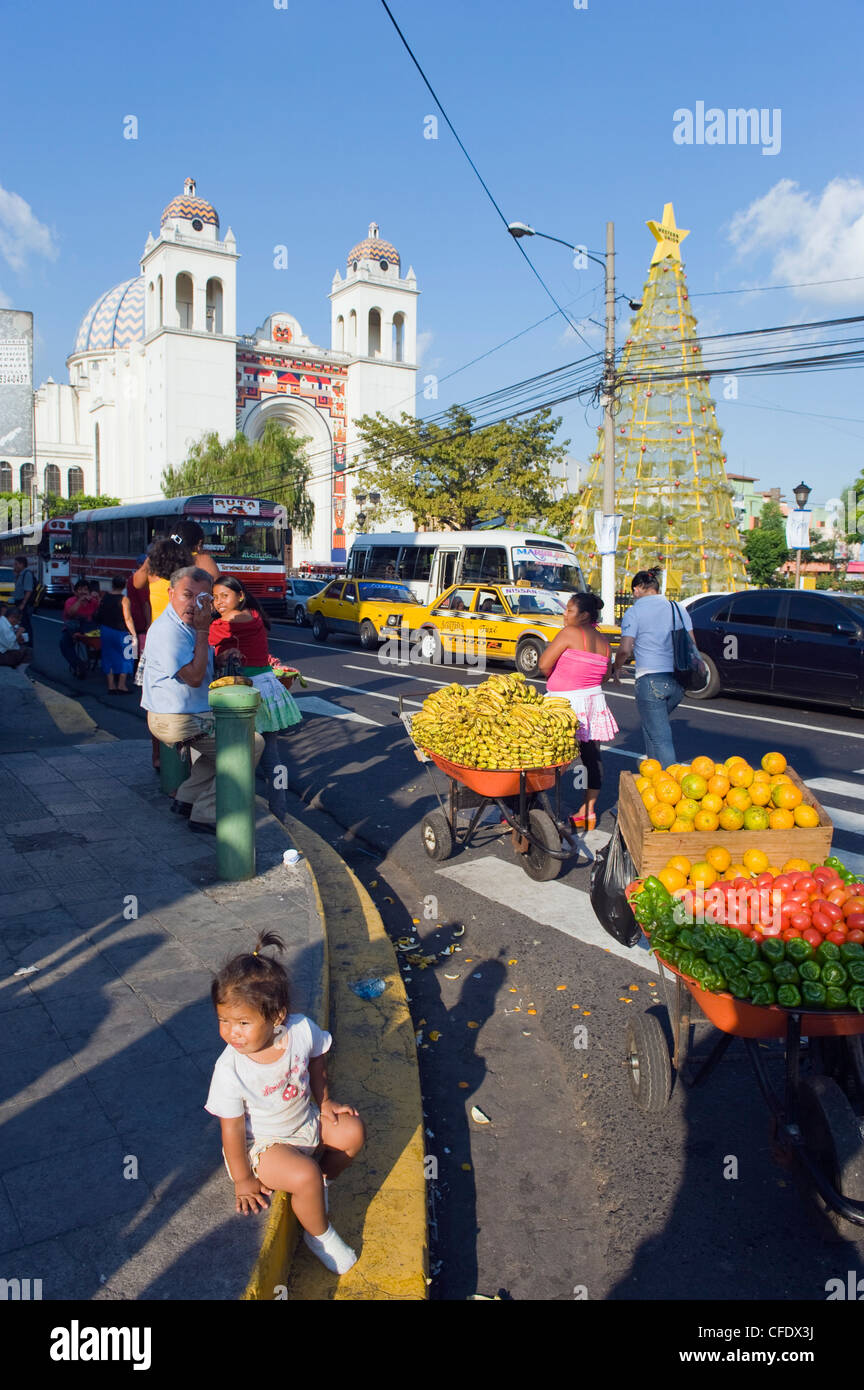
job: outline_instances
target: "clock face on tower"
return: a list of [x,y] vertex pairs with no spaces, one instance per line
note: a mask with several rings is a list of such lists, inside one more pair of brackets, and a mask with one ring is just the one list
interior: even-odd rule
[[203,230],[203,222],[197,218],[192,221],[191,225],[193,230],[197,232]]

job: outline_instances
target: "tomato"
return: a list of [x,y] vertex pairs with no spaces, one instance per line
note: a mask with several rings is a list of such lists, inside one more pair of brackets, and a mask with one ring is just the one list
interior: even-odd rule
[[733,882],[734,889],[747,888],[751,887],[751,879],[738,875]]
[[807,876],[801,871],[795,870],[797,871],[791,871],[787,876],[793,889],[796,887],[800,879]]
[[774,876],[770,873],[766,871],[758,875],[755,881],[755,886],[759,889],[769,888],[773,887],[774,881]]
[[843,916],[847,918],[852,914],[864,912],[864,897],[856,896],[850,896],[843,906]]
[[814,870],[812,876],[819,883],[824,885],[838,883],[840,882],[839,875],[836,870],[826,866],[818,868]]
[[784,925],[788,925],[791,918],[799,909],[799,904],[787,901],[780,905],[780,917]]
[[793,928],[788,928],[782,931],[782,939],[785,941],[801,937],[801,932]]
[[803,932],[803,939],[814,948],[818,947],[821,943],[823,938],[820,932],[813,927]]
[[856,912],[848,915],[845,919],[845,924],[848,929],[857,931],[864,929],[864,912]]
[[823,915],[828,916],[831,920],[836,922],[842,920],[842,912],[839,906],[829,901],[820,901],[819,908]]
[[846,886],[831,889],[827,896],[829,901],[842,907],[848,901],[852,895]]
[[864,930],[858,929],[854,929],[847,932],[847,941],[859,944],[864,944]]
[[796,885],[796,891],[801,892],[805,892],[809,896],[818,890],[818,885],[815,879],[812,875],[803,875],[802,873]]
[[838,945],[843,945],[847,938],[845,932],[837,930],[839,931],[832,931],[826,935],[825,940],[833,942]]
[[833,930],[834,924],[832,920],[819,911],[815,911],[812,915],[812,926],[821,933],[828,934]]
[[811,920],[810,914],[802,911],[793,914],[790,920],[790,925],[799,931],[807,930],[811,925],[815,925]]
[[785,874],[780,874],[775,878],[773,887],[780,891],[785,892],[792,888],[791,875]]

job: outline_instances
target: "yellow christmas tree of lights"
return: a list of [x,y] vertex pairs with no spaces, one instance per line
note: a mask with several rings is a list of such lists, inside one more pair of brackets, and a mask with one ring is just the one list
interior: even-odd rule
[[[624,516],[616,560],[618,590],[625,588],[636,571],[659,565],[666,569],[666,592],[683,596],[715,590],[732,591],[745,586],[746,574],[721,444],[722,434],[705,374],[674,380],[650,380],[650,372],[693,371],[701,356],[695,317],[691,311],[680,245],[689,232],[676,226],[673,205],[666,203],[661,221],[646,223],[657,241],[639,311],[633,320],[618,367],[621,378],[633,374],[649,378],[622,385],[615,406],[615,510]],[[593,587],[599,587],[600,563],[594,544],[594,511],[602,508],[603,474],[603,433],[600,427],[598,451],[592,455],[589,478],[574,515],[574,539],[587,559],[586,577]]]

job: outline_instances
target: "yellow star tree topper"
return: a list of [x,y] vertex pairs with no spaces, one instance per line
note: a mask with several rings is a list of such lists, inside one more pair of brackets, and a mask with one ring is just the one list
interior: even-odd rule
[[689,229],[678,229],[676,224],[673,204],[669,202],[664,207],[661,221],[649,220],[646,224],[657,241],[650,265],[658,263],[667,257],[681,262],[680,244],[689,234]]

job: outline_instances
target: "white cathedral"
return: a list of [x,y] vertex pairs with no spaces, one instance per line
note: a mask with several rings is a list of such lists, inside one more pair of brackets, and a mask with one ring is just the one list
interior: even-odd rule
[[228,440],[238,429],[254,441],[271,418],[310,440],[306,450],[313,476],[309,491],[315,506],[315,528],[309,541],[295,534],[292,561],[343,561],[357,511],[347,468],[359,461],[355,420],[378,411],[395,418],[415,408],[418,287],[412,267],[403,278],[398,250],[380,237],[377,225],[348,253],[346,274],[334,273],[331,289],[331,347],[314,346],[290,312],[272,313],[251,336],[237,333],[237,244],[230,227],[221,238],[219,215],[188,178],[183,193],[165,206],[157,238],[148,234],[137,276],[104,293],[85,314],[68,360],[69,384],[43,383],[35,394],[36,460],[23,463],[16,479],[9,463],[0,464],[0,487],[30,491],[34,478],[39,492],[109,494],[129,503],[159,497],[162,469],[183,462],[190,445],[208,430]]

